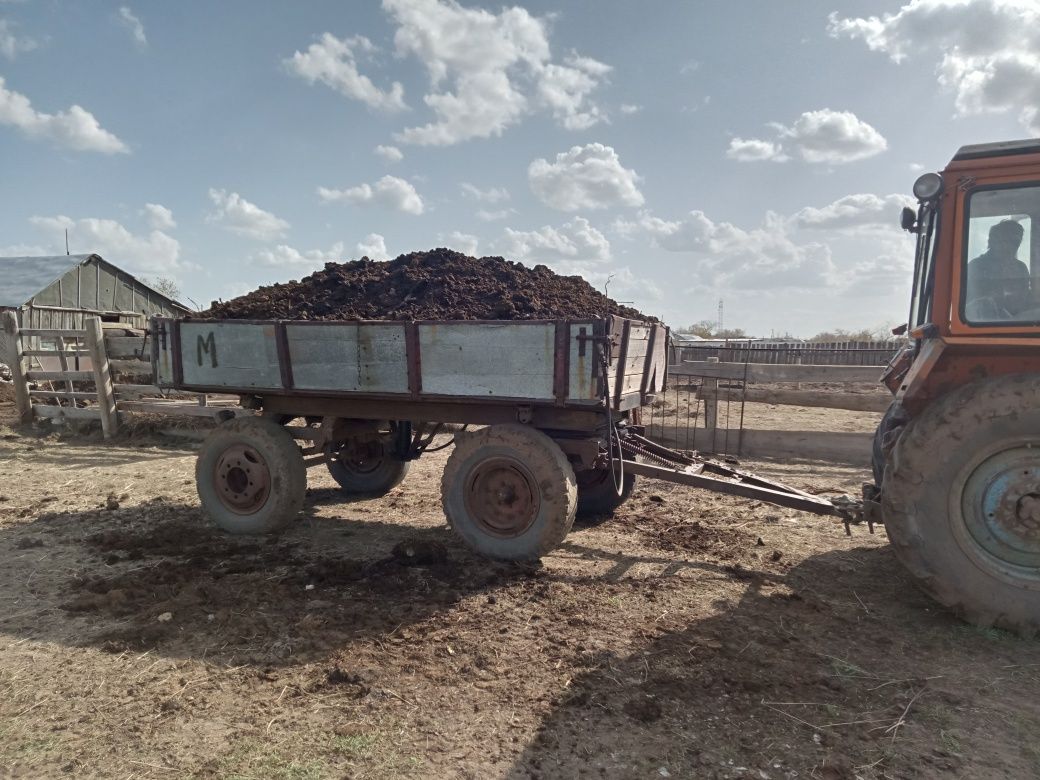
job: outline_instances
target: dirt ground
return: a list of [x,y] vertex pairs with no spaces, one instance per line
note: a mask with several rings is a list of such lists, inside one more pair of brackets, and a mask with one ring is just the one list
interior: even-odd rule
[[[645,481],[611,522],[577,531],[539,566],[505,566],[471,556],[445,529],[437,488],[444,452],[415,463],[403,485],[381,500],[345,502],[326,473],[314,469],[305,514],[283,537],[262,540],[224,537],[208,529],[197,508],[191,446],[34,433],[0,428],[0,776],[315,778],[453,777],[468,778],[939,778],[1040,777],[1040,644],[962,624],[913,589],[893,558],[882,530],[845,535],[839,523],[761,504]],[[754,463],[745,465],[818,492],[855,492],[866,471],[817,463]]]

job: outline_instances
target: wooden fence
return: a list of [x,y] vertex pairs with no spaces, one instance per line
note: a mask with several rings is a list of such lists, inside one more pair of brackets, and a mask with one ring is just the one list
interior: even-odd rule
[[8,355],[4,357],[12,372],[17,407],[23,423],[36,419],[99,420],[106,439],[114,436],[127,415],[144,413],[213,418],[228,412],[238,415],[237,399],[212,399],[204,394],[163,392],[153,382],[148,332],[120,323],[102,323],[99,317],[84,317],[82,329],[21,328],[14,312],[3,312],[2,321]]
[[672,349],[671,362],[675,364],[686,362],[701,362],[713,358],[725,363],[795,364],[884,366],[906,342],[899,340],[884,341],[812,342],[750,342],[742,341],[674,344]]
[[[892,397],[877,384],[882,369],[875,366],[773,364],[724,362],[712,359],[679,363],[669,366],[670,387],[643,417],[650,437],[666,445],[710,453],[743,457],[818,459],[860,465],[869,464],[872,432],[813,430],[774,430],[747,428],[744,424],[745,403],[884,413]],[[825,384],[827,389],[804,387]]]

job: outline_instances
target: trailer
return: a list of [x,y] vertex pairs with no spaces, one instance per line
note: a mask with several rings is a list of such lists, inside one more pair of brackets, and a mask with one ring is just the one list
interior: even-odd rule
[[[584,319],[491,321],[264,321],[153,318],[151,328],[155,383],[167,390],[238,394],[242,405],[257,414],[226,419],[203,442],[196,464],[197,487],[204,514],[221,529],[234,534],[275,533],[293,520],[303,507],[307,467],[325,466],[348,497],[383,495],[404,479],[410,462],[435,449],[454,446],[441,478],[442,501],[448,523],[470,547],[494,559],[534,560],[562,543],[578,513],[610,514],[630,495],[637,474],[747,497],[819,514],[850,518],[850,508],[696,455],[661,447],[642,436],[638,411],[666,388],[669,333],[664,325],[609,316]],[[451,425],[452,440],[434,448],[434,438]]]

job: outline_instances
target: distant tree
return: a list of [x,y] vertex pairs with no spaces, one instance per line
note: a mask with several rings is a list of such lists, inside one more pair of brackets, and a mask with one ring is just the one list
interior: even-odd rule
[[884,341],[892,338],[890,325],[881,325],[873,328],[865,328],[854,331],[839,328],[832,331],[821,332],[807,340],[813,342],[832,342],[855,341],[861,342]]
[[176,281],[168,277],[157,277],[145,281],[148,285],[158,292],[172,299],[177,299],[181,293],[180,287]]
[[728,328],[720,330],[716,328],[717,323],[710,320],[704,320],[694,324],[676,329],[676,332],[698,336],[707,339],[738,339],[747,338],[745,331],[739,328]]

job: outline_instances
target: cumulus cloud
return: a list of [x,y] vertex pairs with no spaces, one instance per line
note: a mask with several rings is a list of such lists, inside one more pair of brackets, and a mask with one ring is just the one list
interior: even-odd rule
[[468,182],[464,182],[460,185],[463,194],[480,202],[485,202],[491,204],[495,204],[509,199],[510,195],[506,189],[493,187],[483,190]]
[[38,45],[37,41],[29,37],[20,36],[15,33],[14,25],[5,19],[0,18],[0,54],[12,61],[21,53],[36,49]]
[[95,253],[137,275],[148,275],[159,274],[167,276],[192,268],[180,260],[180,244],[175,238],[160,230],[152,230],[146,233],[136,234],[115,220],[95,218],[74,219],[64,215],[52,216],[33,216],[29,222],[49,237],[52,252],[64,252],[65,231],[68,230],[70,248],[73,253]]
[[611,257],[610,241],[584,218],[576,217],[559,227],[545,226],[536,230],[523,231],[506,228],[504,236],[494,247],[506,258],[520,261],[526,264],[539,263],[553,264],[562,261],[592,262],[599,263],[609,261]]
[[443,242],[446,247],[474,257],[477,253],[479,241],[477,236],[457,231],[453,231],[445,236],[438,237],[438,241]]
[[560,62],[554,61],[549,41],[549,19],[536,18],[520,6],[505,7],[498,14],[482,9],[464,7],[454,0],[383,0],[383,6],[397,26],[394,39],[398,56],[414,56],[427,68],[432,90],[422,98],[434,115],[434,121],[405,129],[394,137],[401,142],[424,145],[449,145],[470,139],[497,136],[530,113],[540,110],[548,111],[560,125],[573,130],[586,129],[608,118],[589,97],[611,70],[610,66],[572,51]]
[[365,183],[343,190],[318,187],[318,193],[323,202],[344,201],[356,204],[378,205],[405,213],[416,215],[422,214],[425,209],[424,202],[412,184],[402,178],[386,175],[373,184]]
[[126,6],[119,7],[118,16],[120,24],[126,28],[130,33],[137,47],[143,49],[147,47],[147,40],[143,24],[137,16]]
[[848,163],[874,156],[887,149],[887,141],[876,129],[851,112],[823,109],[802,113],[794,123],[788,126],[778,123],[771,124],[777,134],[774,140],[734,138],[731,142],[726,155],[742,162],[768,160],[780,162],[787,160],[791,154],[796,154],[805,162],[835,165]]
[[900,212],[903,207],[916,205],[914,199],[909,196],[898,194],[883,196],[872,194],[853,194],[841,198],[821,208],[806,207],[797,212],[793,217],[793,222],[797,227],[813,229],[854,229],[868,227],[883,227],[898,230]]
[[738,137],[732,139],[726,154],[729,158],[743,162],[770,160],[776,162],[783,162],[789,159],[779,143],[757,139],[743,139]]
[[212,224],[218,224],[233,233],[258,240],[268,241],[283,236],[290,226],[288,222],[248,201],[235,192],[229,193],[222,189],[209,189],[209,197],[218,209],[207,216],[206,221]]
[[864,18],[840,18],[836,12],[831,14],[828,28],[831,35],[861,40],[872,50],[887,54],[895,63],[926,54],[939,59],[937,69],[940,83],[955,94],[956,111],[961,115],[1016,112],[1021,122],[1030,132],[1040,134],[1040,7],[1035,0],[977,0],[973,3],[951,0],[911,0],[894,13]]
[[78,105],[72,106],[67,110],[52,115],[35,110],[27,96],[6,88],[4,78],[0,75],[0,124],[16,128],[29,138],[47,140],[60,147],[78,151],[92,151],[108,154],[125,153],[130,150],[118,137],[101,127],[93,115]]
[[169,230],[176,227],[176,223],[173,217],[172,211],[168,208],[159,204],[146,203],[143,210],[151,228],[157,230]]
[[553,163],[541,158],[532,161],[528,169],[529,184],[535,195],[546,205],[562,211],[576,211],[586,209],[600,209],[625,206],[636,207],[644,204],[644,198],[637,185],[639,178],[634,170],[623,168],[614,148],[597,143],[574,146],[569,151],[557,154]]
[[476,216],[483,221],[497,221],[505,218],[513,214],[517,213],[515,209],[510,208],[496,210],[480,209],[476,212]]
[[622,103],[619,108],[622,114],[629,115],[637,113],[642,111],[643,107],[640,105],[634,104]]
[[374,150],[375,154],[390,162],[399,162],[403,159],[404,155],[398,147],[390,145],[377,145]]
[[376,233],[370,233],[361,241],[356,246],[357,252],[361,255],[367,257],[372,260],[385,261],[390,259],[387,250],[384,237]]
[[310,250],[302,252],[288,245],[280,244],[271,249],[260,250],[252,257],[258,264],[270,267],[293,267],[320,268],[325,262],[342,260],[345,246],[342,242],[337,242],[328,250]]
[[368,38],[359,35],[344,39],[340,39],[330,33],[324,33],[318,42],[314,43],[304,52],[298,51],[283,62],[288,70],[311,83],[320,82],[349,98],[360,101],[374,109],[391,112],[407,109],[402,85],[395,81],[387,91],[377,87],[369,77],[360,73],[358,67],[359,56],[372,54],[377,48]]

